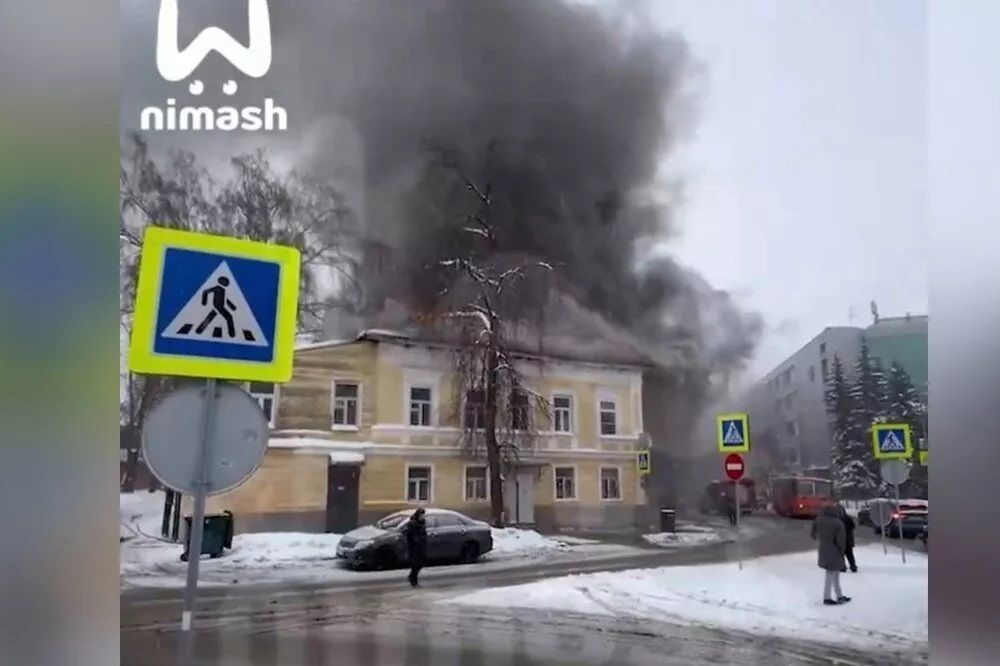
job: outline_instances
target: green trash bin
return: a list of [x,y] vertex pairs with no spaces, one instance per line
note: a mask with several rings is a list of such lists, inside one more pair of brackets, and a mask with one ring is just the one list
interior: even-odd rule
[[[205,515],[204,522],[201,555],[208,555],[214,559],[220,557],[225,549],[232,547],[233,530],[234,526],[233,514],[228,510],[221,514]],[[189,558],[192,527],[192,516],[186,516],[185,550],[180,559],[186,562]]]

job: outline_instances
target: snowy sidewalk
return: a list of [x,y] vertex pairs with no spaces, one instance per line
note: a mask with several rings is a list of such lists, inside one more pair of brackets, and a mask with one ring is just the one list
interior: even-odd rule
[[841,606],[825,607],[821,600],[823,572],[817,567],[815,551],[748,560],[741,572],[735,563],[675,567],[562,577],[518,586],[490,589],[446,600],[445,603],[485,607],[526,608],[697,624],[761,634],[849,645],[863,649],[927,650],[927,557],[913,552],[904,566],[895,552],[884,555],[880,546],[863,546],[855,551],[862,573],[842,575],[843,592],[853,600]]
[[[379,579],[382,572],[357,572],[345,568],[335,555],[341,534],[291,533],[243,533],[234,537],[233,547],[217,559],[202,558],[200,580],[209,585],[227,585],[274,583],[321,583],[352,581],[363,582]],[[163,505],[163,493],[135,493],[120,495],[120,536],[126,539],[120,546],[120,580],[123,587],[183,587],[187,565],[179,559],[184,545],[159,539]],[[629,549],[571,537],[548,537],[531,530],[505,528],[492,530],[494,549],[483,556],[475,570],[488,570],[529,564],[556,556],[569,558],[612,555]],[[436,566],[431,569],[452,568]]]

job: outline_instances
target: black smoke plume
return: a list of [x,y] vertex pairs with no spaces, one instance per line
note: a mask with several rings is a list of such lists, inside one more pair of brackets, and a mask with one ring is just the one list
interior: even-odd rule
[[[475,202],[435,161],[444,153],[467,178],[492,186],[491,220],[498,226],[503,252],[545,260],[556,266],[558,284],[581,310],[637,341],[659,367],[649,378],[645,412],[654,443],[654,471],[665,472],[669,462],[660,451],[703,450],[711,434],[694,432],[694,423],[718,381],[741,369],[755,348],[761,323],[693,273],[654,249],[680,226],[675,184],[658,177],[671,151],[692,124],[693,85],[698,71],[681,36],[659,32],[643,16],[560,0],[342,0],[338,2],[271,2],[276,62],[265,82],[250,82],[240,90],[273,95],[286,106],[302,152],[316,175],[352,182],[365,235],[395,248],[392,265],[417,300],[434,297],[420,291],[425,269],[447,253],[466,250],[456,235]],[[672,483],[669,474],[653,478],[661,489]]]

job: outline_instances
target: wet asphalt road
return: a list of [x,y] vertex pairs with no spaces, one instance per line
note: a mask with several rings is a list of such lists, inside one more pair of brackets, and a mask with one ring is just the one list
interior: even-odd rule
[[[563,574],[727,561],[736,559],[736,544],[720,544],[680,551],[651,550],[614,561],[541,563],[528,569],[478,573],[473,564],[426,577],[420,590],[405,586],[405,572],[400,572],[400,580],[367,584],[267,587],[203,591],[196,616],[191,666],[253,665],[358,666],[393,664],[420,666],[529,666],[535,664],[689,665],[694,664],[890,664],[927,663],[926,654],[908,655],[863,653],[837,646],[769,638],[667,622],[502,609],[481,610],[437,604],[438,599],[482,588],[517,584]],[[121,605],[121,663],[125,665],[172,666],[178,663],[180,600],[177,592],[131,590],[123,594]],[[813,548],[806,522],[775,520],[765,523],[765,533],[740,545],[745,557],[783,553]],[[868,541],[866,531],[860,530],[859,541]]]

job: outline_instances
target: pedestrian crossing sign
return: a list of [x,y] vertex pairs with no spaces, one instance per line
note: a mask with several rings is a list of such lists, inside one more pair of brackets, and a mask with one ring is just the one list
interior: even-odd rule
[[637,453],[636,464],[637,462],[637,470],[640,475],[646,475],[650,473],[651,466],[650,459],[650,452],[647,450],[642,450]]
[[717,438],[718,450],[723,453],[750,452],[749,416],[745,413],[721,414],[717,418]]
[[146,230],[142,250],[129,357],[129,369],[141,373],[252,381],[281,382],[291,379],[299,287],[300,253],[294,248],[199,233],[152,227]]
[[912,458],[913,454],[911,439],[911,430],[909,424],[874,424],[872,428],[872,434],[875,458],[881,460],[908,460]]

